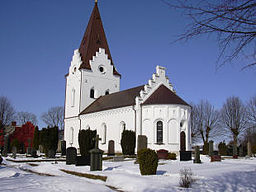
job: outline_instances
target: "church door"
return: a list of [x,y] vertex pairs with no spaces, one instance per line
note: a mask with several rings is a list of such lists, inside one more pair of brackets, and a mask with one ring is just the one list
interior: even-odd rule
[[180,134],[180,151],[186,151],[186,138],[185,133],[183,130]]

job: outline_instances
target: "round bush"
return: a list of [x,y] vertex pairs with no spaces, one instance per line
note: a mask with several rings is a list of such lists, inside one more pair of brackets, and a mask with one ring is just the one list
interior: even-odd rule
[[138,159],[141,175],[155,175],[157,170],[158,162],[158,158],[157,154],[154,150],[148,149],[143,149],[138,152]]
[[176,160],[176,154],[174,153],[168,153],[168,159],[172,160]]

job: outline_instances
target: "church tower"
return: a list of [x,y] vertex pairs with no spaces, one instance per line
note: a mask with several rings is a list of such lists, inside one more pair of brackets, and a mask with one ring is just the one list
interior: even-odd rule
[[[79,49],[75,50],[69,69],[69,72],[66,76],[65,110],[65,130],[72,128],[74,131],[74,135],[76,136],[81,128],[80,123],[79,114],[100,96],[120,91],[120,81],[121,75],[117,71],[113,63],[100,15],[98,8],[97,1],[95,1],[94,9],[93,10],[85,32],[80,45]],[[65,138],[66,141],[72,143],[72,139]]]

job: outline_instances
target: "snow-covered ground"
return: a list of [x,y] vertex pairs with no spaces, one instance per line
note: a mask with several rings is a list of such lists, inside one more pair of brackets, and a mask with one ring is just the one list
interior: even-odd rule
[[[0,191],[87,191],[114,191],[113,187],[122,191],[140,192],[181,191],[220,191],[218,192],[228,191],[232,192],[237,191],[256,191],[256,158],[246,159],[226,159],[221,162],[211,162],[207,156],[201,156],[202,164],[193,164],[193,161],[184,162],[168,160],[160,160],[157,171],[157,175],[149,176],[140,176],[139,164],[134,164],[134,160],[119,162],[103,161],[103,171],[89,172],[89,166],[81,166],[77,167],[73,165],[66,165],[64,161],[57,164],[53,162],[33,162],[38,166],[32,166],[27,163],[16,163],[4,160],[5,165],[0,165]],[[196,181],[189,190],[185,189],[179,187],[180,170],[184,168],[190,168],[194,174],[193,176]],[[107,181],[95,180],[89,179],[68,174],[61,171],[60,169],[68,170],[82,173],[86,173],[98,175],[107,176]],[[53,175],[55,176],[42,176],[25,171],[23,169],[45,174]]]

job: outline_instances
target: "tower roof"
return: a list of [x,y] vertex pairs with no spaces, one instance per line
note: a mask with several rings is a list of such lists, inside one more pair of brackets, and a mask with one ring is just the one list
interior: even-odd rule
[[111,61],[111,65],[113,65],[113,71],[114,75],[118,75],[121,76],[116,70],[114,66],[110,52],[105,34],[103,26],[100,15],[97,4],[97,1],[95,1],[95,5],[93,10],[88,24],[82,40],[80,46],[79,51],[81,56],[82,64],[80,65],[80,69],[86,69],[91,70],[91,65],[90,67],[89,61],[92,60],[93,56],[95,56],[97,51],[99,51],[99,48],[104,48],[109,60]]

